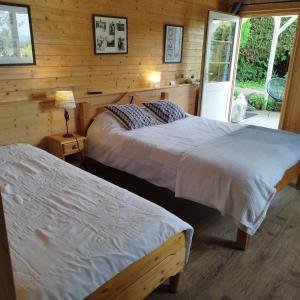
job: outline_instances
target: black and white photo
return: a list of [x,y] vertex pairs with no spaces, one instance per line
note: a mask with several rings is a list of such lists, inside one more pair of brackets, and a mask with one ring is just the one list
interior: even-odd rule
[[125,25],[122,23],[118,22],[117,26],[117,30],[121,32],[121,31],[125,31]]
[[34,45],[32,31],[30,11],[30,7],[26,5],[0,3],[0,66],[27,65],[31,65],[35,64],[35,60]]
[[169,24],[165,25],[165,30],[164,51],[164,63],[180,63],[182,60],[182,47],[183,41],[184,27],[179,25],[167,25]]
[[123,17],[114,17],[108,16],[94,15],[93,18],[94,33],[95,49],[95,54],[124,54],[128,53],[128,35],[127,18]]

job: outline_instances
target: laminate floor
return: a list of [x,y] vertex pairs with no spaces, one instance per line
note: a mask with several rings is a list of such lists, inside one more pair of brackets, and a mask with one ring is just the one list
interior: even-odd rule
[[161,286],[146,299],[150,300],[172,299],[202,299],[231,300],[281,299],[285,300],[294,299],[300,299],[300,192],[290,185],[279,193],[274,200],[270,208],[266,219],[256,234],[251,240],[249,249],[245,252],[234,249],[234,244],[229,240],[235,240],[236,228],[231,220],[222,216],[213,210],[185,200],[174,199],[168,203],[158,203],[171,211],[194,226],[195,230],[189,263],[181,277],[179,292],[175,294],[168,294],[167,289],[167,283]]

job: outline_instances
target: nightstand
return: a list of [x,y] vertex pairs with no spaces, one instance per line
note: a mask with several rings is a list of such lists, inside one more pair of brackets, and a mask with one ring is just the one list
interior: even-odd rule
[[72,137],[64,138],[62,134],[58,134],[47,137],[48,147],[48,152],[74,165],[81,166],[83,162],[84,156],[85,137],[80,135],[74,134]]

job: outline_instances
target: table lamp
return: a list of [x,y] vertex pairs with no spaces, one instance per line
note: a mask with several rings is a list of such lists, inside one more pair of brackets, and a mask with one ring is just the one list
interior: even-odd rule
[[149,79],[151,83],[151,87],[154,88],[158,88],[160,87],[161,77],[161,72],[160,72],[155,71],[151,72]]
[[64,114],[66,125],[66,134],[63,135],[64,138],[71,137],[74,136],[68,132],[68,128],[69,114],[67,110],[68,109],[74,108],[77,106],[76,105],[73,92],[71,91],[56,91],[55,96],[55,107],[58,108],[64,109]]

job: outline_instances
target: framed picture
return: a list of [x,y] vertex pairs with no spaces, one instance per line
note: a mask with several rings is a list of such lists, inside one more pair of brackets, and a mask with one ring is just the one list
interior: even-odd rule
[[94,40],[95,54],[128,54],[128,29],[127,18],[123,17],[115,17],[109,16],[93,15],[94,36]]
[[0,2],[0,66],[30,65],[36,64],[35,58],[34,43],[33,39],[30,9],[28,5],[15,4]]
[[164,51],[164,63],[181,63],[182,59],[182,47],[183,43],[184,27],[179,25],[172,25],[166,24],[165,26],[165,30]]

